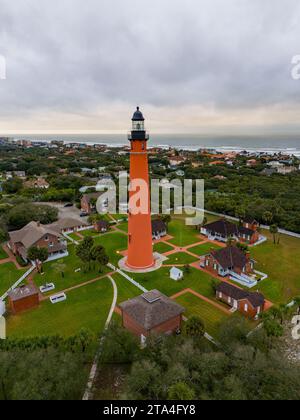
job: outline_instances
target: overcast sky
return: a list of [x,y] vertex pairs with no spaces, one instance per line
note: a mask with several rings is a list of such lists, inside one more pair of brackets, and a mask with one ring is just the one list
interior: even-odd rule
[[233,133],[300,132],[300,80],[296,81],[291,78],[291,58],[300,52],[300,0],[54,0],[0,0],[0,52],[7,60],[7,80],[0,80],[0,132],[51,131],[101,131],[106,132],[128,130],[134,106],[140,105],[147,119],[147,125],[153,132]]

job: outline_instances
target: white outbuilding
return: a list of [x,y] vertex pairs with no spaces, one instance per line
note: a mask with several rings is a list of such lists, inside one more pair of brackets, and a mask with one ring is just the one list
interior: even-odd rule
[[183,271],[175,267],[173,267],[172,269],[171,267],[170,274],[170,278],[175,281],[179,281],[179,280],[183,279],[184,274]]

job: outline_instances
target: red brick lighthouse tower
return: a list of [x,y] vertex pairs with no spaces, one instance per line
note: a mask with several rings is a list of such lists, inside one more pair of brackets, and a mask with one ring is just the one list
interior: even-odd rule
[[[143,180],[144,185],[146,185],[146,197],[148,209],[139,213],[135,212],[131,209],[129,203],[128,230],[128,254],[126,263],[127,267],[133,270],[143,270],[153,267],[155,263],[153,254],[152,235],[150,200],[149,178],[148,161],[147,142],[149,138],[144,126],[144,117],[138,107],[132,118],[132,130],[129,137],[131,143],[130,160],[130,181],[132,184],[136,180]],[[131,198],[137,191],[130,191]]]

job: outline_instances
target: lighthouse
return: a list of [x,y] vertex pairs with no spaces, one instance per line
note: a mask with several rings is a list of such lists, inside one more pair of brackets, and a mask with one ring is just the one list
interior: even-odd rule
[[[149,137],[145,129],[145,120],[142,113],[138,107],[132,118],[132,129],[128,137],[131,144],[130,157],[130,185],[133,186],[140,182],[144,185],[143,193],[145,194],[143,202],[146,203],[146,210],[138,212],[133,210],[130,204],[131,200],[129,200],[128,219],[128,250],[126,264],[128,268],[134,271],[141,271],[149,269],[155,265],[155,262],[153,254],[152,233],[151,213],[150,200],[149,175],[148,160],[147,143]],[[132,187],[130,189],[129,198],[132,198],[136,192]]]

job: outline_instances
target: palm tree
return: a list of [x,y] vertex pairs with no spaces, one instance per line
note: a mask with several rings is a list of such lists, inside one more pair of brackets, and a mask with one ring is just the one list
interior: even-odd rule
[[275,224],[274,224],[270,226],[270,232],[273,236],[273,239],[275,245],[276,243],[276,236],[278,233],[278,226]]
[[268,211],[266,211],[263,215],[262,217],[265,224],[268,225],[272,222],[273,218],[273,216],[272,212]]

